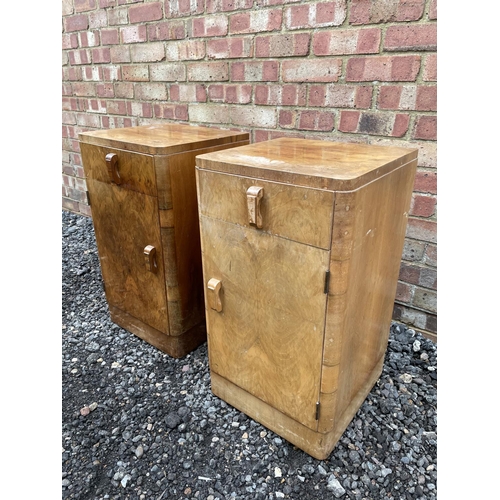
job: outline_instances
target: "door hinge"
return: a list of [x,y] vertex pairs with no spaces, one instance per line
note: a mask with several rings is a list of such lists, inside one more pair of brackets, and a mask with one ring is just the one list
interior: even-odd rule
[[320,404],[319,400],[316,404],[315,420],[319,420],[320,410]]
[[326,294],[330,293],[329,292],[330,275],[330,271],[329,270],[325,272],[324,292]]
[[87,191],[89,190],[85,191],[87,203],[90,207],[91,205],[91,200],[89,191]]

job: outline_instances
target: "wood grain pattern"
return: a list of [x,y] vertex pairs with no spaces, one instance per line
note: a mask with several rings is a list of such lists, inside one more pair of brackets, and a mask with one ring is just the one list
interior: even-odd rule
[[[333,193],[259,180],[257,184],[264,189],[264,195],[260,203],[260,209],[262,216],[262,226],[261,231],[311,245],[326,249],[330,248],[331,236],[331,227],[333,215]],[[256,179],[222,174],[200,169],[197,169],[199,192],[200,213],[213,218],[235,223],[245,227],[252,227],[248,219],[247,190],[256,184]]]
[[107,297],[111,312],[117,323],[174,357],[181,357],[200,344],[206,334],[201,257],[195,177],[195,155],[246,144],[249,136],[245,133],[173,124],[156,125],[96,131],[80,134],[80,143]]
[[117,168],[121,179],[120,186],[121,188],[153,196],[157,196],[155,174],[153,157],[119,150],[112,149],[108,147],[94,147],[84,143],[80,145],[86,178],[105,183],[114,184],[108,172],[108,165],[106,160],[106,156],[111,153],[116,155]]
[[351,191],[415,159],[417,155],[416,149],[358,144],[340,143],[317,140],[285,138],[279,138],[229,150],[230,151],[207,155],[200,155],[197,159],[197,166],[201,169],[206,169],[226,173],[333,191]]
[[190,150],[208,148],[215,145],[223,144],[230,145],[242,141],[248,141],[249,137],[248,133],[231,130],[226,130],[182,124],[170,123],[161,123],[142,126],[127,127],[115,129],[97,130],[89,132],[83,132],[79,134],[79,140],[84,143],[126,150],[153,155],[160,155],[173,154]]
[[[207,309],[209,359],[214,393],[318,459],[326,459],[381,373],[391,319],[417,161],[417,149],[390,148],[294,139],[273,141],[197,157],[198,192],[204,280],[215,279],[222,283],[221,310]],[[245,192],[249,186],[262,186],[264,191],[261,203],[263,227],[259,229],[249,223]],[[308,203],[296,213],[289,209],[298,205],[299,192],[307,192]],[[271,210],[268,193],[275,188],[281,200]],[[311,333],[310,324],[323,333],[319,342]],[[320,270],[330,272],[329,282],[320,280]],[[313,259],[305,250],[322,251]],[[323,283],[324,296],[321,302],[318,295]],[[317,379],[318,353],[321,376]],[[319,415],[312,410],[319,401]],[[317,198],[308,197],[313,191]]]
[[206,308],[210,366],[213,371],[310,428],[316,428],[315,409],[318,398],[326,298],[324,291],[324,278],[328,263],[328,253],[320,249],[273,236],[251,229],[201,216],[201,229],[205,280],[216,279],[222,282],[222,312],[217,312],[211,308],[208,299]]
[[156,198],[133,191],[117,188],[111,184],[88,179],[88,186],[92,196],[93,221],[101,268],[108,303],[131,314],[157,330],[168,331],[168,315],[165,290],[163,258],[159,252],[156,256],[158,273],[147,272],[144,263],[144,249],[148,244],[157,248],[161,247],[161,243],[157,202]]
[[[339,418],[352,399],[358,392],[377,361],[385,354],[388,338],[411,197],[417,162],[415,160],[352,193],[337,193],[334,219],[340,226],[349,227],[349,231],[333,231],[332,254],[332,264],[341,262],[344,266],[348,263],[348,272],[343,278],[346,286],[336,294],[332,292],[328,299],[327,316],[327,337],[333,324],[342,324],[341,337],[337,343],[330,345],[331,351],[325,343],[324,362],[326,366],[332,358],[338,361],[341,375],[339,379],[335,418]],[[334,260],[346,257],[343,251],[333,251],[341,246],[344,237],[351,252],[348,260]],[[350,221],[344,224],[341,219],[347,215]],[[345,210],[346,205],[350,205],[350,211]]]

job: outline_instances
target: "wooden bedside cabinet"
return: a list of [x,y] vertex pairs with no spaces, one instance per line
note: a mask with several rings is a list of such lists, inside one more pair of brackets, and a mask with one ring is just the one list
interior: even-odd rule
[[283,138],[197,156],[196,166],[210,371],[213,393],[316,458],[326,458],[380,376],[387,344],[417,161],[417,149],[337,143],[313,140]]
[[249,135],[245,133],[176,124],[162,124],[79,133],[81,151],[106,296],[112,321],[174,357],[182,357],[206,340],[198,213],[195,180],[195,158],[197,154],[248,144]]

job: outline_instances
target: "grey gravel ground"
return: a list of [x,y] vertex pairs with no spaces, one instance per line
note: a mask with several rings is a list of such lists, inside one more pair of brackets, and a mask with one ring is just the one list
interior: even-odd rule
[[110,321],[102,284],[91,218],[62,211],[62,499],[200,499],[204,500],[261,499],[435,499],[437,471],[436,431],[437,383],[437,346],[418,333],[400,324],[392,324],[383,373],[328,459],[316,460],[211,394],[206,343],[182,359],[173,359]]

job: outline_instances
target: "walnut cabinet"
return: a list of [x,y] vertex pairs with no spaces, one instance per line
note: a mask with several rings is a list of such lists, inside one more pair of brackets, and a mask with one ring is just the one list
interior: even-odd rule
[[198,214],[195,181],[195,155],[249,143],[247,133],[176,124],[161,124],[79,133],[81,151],[106,297],[112,321],[175,358],[182,357],[203,342],[206,337]]
[[380,376],[387,344],[417,161],[417,149],[339,143],[302,139],[283,138],[196,156],[196,169],[210,372],[213,393],[316,458],[326,458]]

